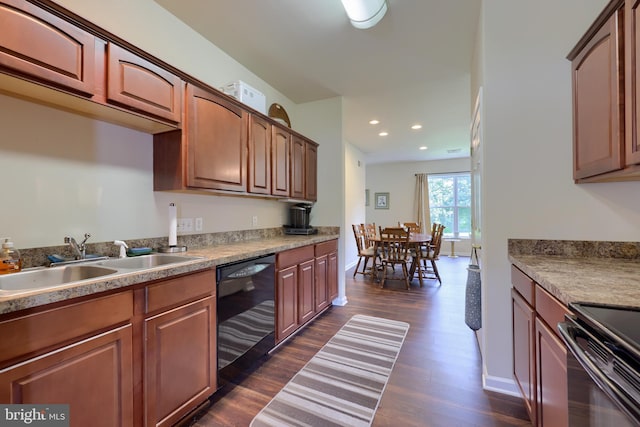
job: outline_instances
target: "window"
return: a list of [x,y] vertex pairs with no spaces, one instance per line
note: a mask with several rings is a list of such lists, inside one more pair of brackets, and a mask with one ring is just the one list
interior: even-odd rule
[[440,223],[446,226],[443,236],[459,238],[457,237],[468,238],[471,236],[471,184],[470,173],[452,173],[450,174],[430,174],[428,178],[430,211],[431,221]]

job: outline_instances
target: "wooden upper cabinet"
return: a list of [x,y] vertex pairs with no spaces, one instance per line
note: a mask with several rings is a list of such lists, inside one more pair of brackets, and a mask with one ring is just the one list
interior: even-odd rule
[[181,121],[182,87],[180,78],[133,53],[112,43],[107,44],[107,98],[108,102],[124,106],[140,112],[147,113],[177,123]]
[[15,74],[26,76],[51,85],[91,97],[95,91],[95,37],[70,23],[24,0],[1,0],[0,5],[0,66]]
[[271,126],[268,121],[251,113],[249,121],[249,137],[248,152],[249,158],[248,175],[248,191],[252,193],[265,194],[271,194],[271,143],[272,135]]
[[272,190],[272,195],[283,196],[289,196],[290,188],[290,176],[289,172],[290,168],[290,157],[291,135],[288,131],[277,125],[273,125],[272,128]]
[[193,85],[187,85],[187,127],[186,131],[188,152],[187,183],[188,187],[246,192],[247,184],[247,143],[248,113],[239,106],[228,101],[222,97]]
[[625,21],[625,103],[627,107],[625,111],[625,165],[631,165],[640,164],[640,147],[638,141],[638,124],[640,121],[640,106],[638,88],[638,84],[640,81],[640,69],[638,57],[640,53],[640,32],[638,18],[638,9],[640,6],[640,1],[636,0],[632,1],[630,0],[625,3],[624,17]]
[[317,199],[317,144],[307,140],[305,150],[305,199],[311,201],[316,201]]
[[574,171],[573,175],[576,180],[622,169],[624,165],[624,124],[623,63],[622,22],[620,10],[616,10],[576,53],[569,54],[572,61],[573,106],[574,158]]
[[292,138],[291,147],[291,186],[290,197],[297,199],[301,199],[305,198],[305,182],[306,178],[305,165],[305,148],[306,144],[304,139],[294,135]]

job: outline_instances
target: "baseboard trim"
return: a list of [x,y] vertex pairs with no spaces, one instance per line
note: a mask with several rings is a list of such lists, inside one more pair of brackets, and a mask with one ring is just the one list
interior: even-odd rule
[[483,389],[485,390],[518,397],[522,397],[516,384],[514,380],[506,378],[500,377],[496,377],[483,374],[482,379],[483,385]]

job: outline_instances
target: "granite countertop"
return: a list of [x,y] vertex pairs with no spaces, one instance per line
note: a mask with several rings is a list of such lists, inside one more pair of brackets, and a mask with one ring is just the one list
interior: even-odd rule
[[196,247],[190,247],[183,255],[191,257],[202,257],[196,260],[188,260],[184,263],[160,266],[148,269],[129,272],[73,283],[51,289],[38,289],[14,295],[3,296],[0,290],[0,314],[4,314],[83,296],[94,294],[115,289],[121,289],[138,284],[211,268],[220,265],[318,243],[339,238],[339,234],[318,234],[309,236],[282,235],[259,239],[243,240],[235,242],[214,244]]
[[509,240],[509,261],[566,305],[573,302],[586,302],[640,307],[640,245],[624,242],[590,242]]

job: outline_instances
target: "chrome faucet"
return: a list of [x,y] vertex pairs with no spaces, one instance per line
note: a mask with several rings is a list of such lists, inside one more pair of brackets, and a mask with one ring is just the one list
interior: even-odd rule
[[75,259],[77,260],[86,259],[86,242],[91,235],[88,233],[84,233],[84,239],[79,245],[73,237],[65,236],[64,238],[64,242],[70,245],[75,254]]

